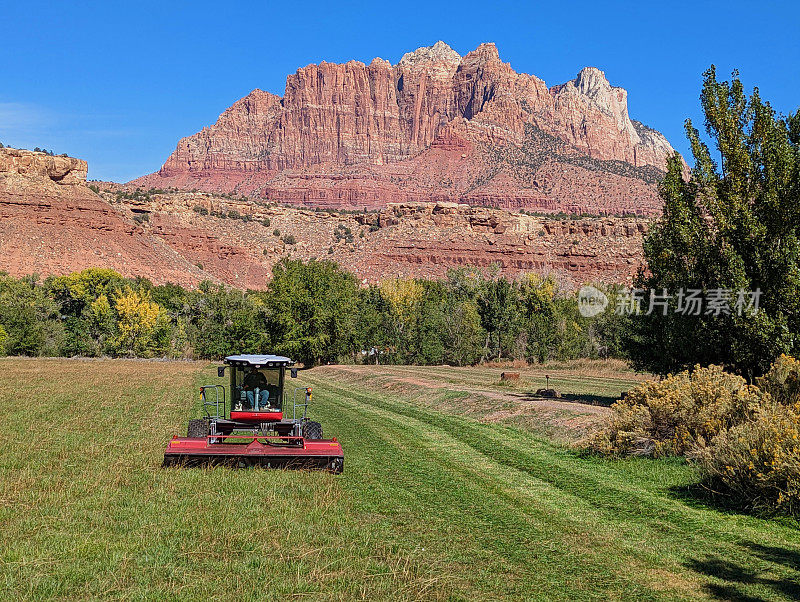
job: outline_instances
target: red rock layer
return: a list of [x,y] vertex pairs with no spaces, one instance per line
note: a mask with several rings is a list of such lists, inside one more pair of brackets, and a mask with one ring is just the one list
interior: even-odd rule
[[[567,288],[591,281],[630,283],[641,261],[641,243],[647,221],[634,218],[590,218],[578,220],[555,220],[454,203],[392,203],[379,212],[354,214],[332,213],[261,204],[202,193],[161,193],[152,195],[150,201],[123,199],[119,209],[149,215],[148,231],[191,262],[224,281],[239,287],[264,288],[273,265],[283,257],[333,259],[356,275],[362,282],[371,283],[395,276],[443,277],[451,267],[486,268],[496,263],[502,274],[512,278],[526,271],[555,274]],[[233,212],[238,218],[214,217]],[[296,242],[287,245],[285,235],[291,235]]]
[[[673,150],[661,134],[629,119],[626,90],[611,86],[600,70],[586,67],[575,80],[548,89],[543,81],[531,75],[519,74],[501,61],[494,44],[483,44],[463,58],[441,41],[407,54],[395,65],[377,58],[368,65],[354,60],[342,65],[324,62],[304,67],[288,77],[283,98],[257,89],[227,109],[212,126],[182,140],[159,172],[133,181],[132,185],[189,188],[260,195],[274,201],[347,207],[364,204],[376,208],[392,201],[441,199],[559,211],[577,207],[612,213],[630,209],[645,214],[658,213],[654,179]],[[551,187],[531,185],[543,164],[550,164]],[[583,180],[600,180],[600,192],[582,193]],[[594,163],[575,166],[575,156],[591,159]],[[558,176],[551,166],[574,166]],[[439,162],[437,175],[425,167]],[[611,162],[625,162],[628,172]]]
[[458,203],[389,203],[379,212],[350,214],[313,211],[200,193],[155,193],[130,199],[113,186],[97,183],[98,195],[85,185],[86,165],[84,161],[0,148],[0,270],[16,276],[62,274],[91,267],[110,267],[127,276],[144,276],[156,283],[172,282],[191,286],[206,278],[242,288],[265,288],[273,265],[283,257],[333,259],[367,283],[395,276],[442,277],[450,267],[469,266],[481,268],[496,264],[503,275],[513,277],[525,270],[555,274],[568,287],[587,281],[628,282],[639,266],[644,219],[599,218],[575,220],[556,220]]
[[0,149],[0,270],[18,276],[36,273],[41,275],[62,274],[91,267],[110,267],[127,276],[146,276],[159,281],[168,281],[188,285],[213,276],[206,274],[177,254],[168,246],[154,238],[132,220],[123,216],[85,186],[86,162],[68,157],[50,157],[41,153],[11,149]]

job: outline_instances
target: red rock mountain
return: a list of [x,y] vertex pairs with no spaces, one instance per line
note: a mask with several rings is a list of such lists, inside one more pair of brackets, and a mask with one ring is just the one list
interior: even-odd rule
[[660,206],[655,185],[673,148],[661,134],[628,117],[627,91],[610,85],[603,72],[593,67],[584,68],[573,81],[549,88],[536,76],[518,73],[500,59],[494,44],[483,44],[462,58],[443,41],[404,55],[395,66],[377,57],[368,66],[360,62],[311,64],[288,76],[283,98],[257,89],[228,108],[212,126],[181,140],[160,171],[130,183],[143,187],[194,189],[252,195],[274,201],[312,206],[378,208],[389,202],[442,201],[549,212],[657,214]]

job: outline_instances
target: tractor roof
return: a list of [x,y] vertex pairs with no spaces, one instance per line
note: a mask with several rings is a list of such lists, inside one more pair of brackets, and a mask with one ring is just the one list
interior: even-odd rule
[[225,364],[233,366],[252,366],[257,368],[268,367],[290,366],[296,363],[288,357],[273,355],[264,355],[242,354],[229,356],[224,359]]

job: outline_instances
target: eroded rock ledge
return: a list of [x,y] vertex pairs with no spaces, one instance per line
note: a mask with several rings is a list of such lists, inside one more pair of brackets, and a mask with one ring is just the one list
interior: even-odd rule
[[85,184],[88,170],[86,161],[72,157],[60,156],[51,156],[45,153],[11,148],[1,148],[0,153],[0,176],[17,175],[26,177],[47,179],[55,183],[63,185],[78,185]]

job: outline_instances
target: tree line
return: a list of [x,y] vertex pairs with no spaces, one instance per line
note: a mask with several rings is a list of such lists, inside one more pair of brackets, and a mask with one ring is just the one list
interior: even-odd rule
[[[16,278],[0,273],[0,353],[8,355],[59,356],[159,357],[212,359],[235,353],[268,352],[286,354],[308,365],[336,362],[467,365],[491,360],[525,360],[533,362],[603,356],[624,357],[623,341],[628,320],[611,312],[589,319],[579,314],[576,293],[561,290],[553,278],[528,273],[515,280],[465,269],[452,270],[440,280],[394,278],[368,287],[361,287],[354,276],[331,261],[285,260],[278,263],[265,291],[241,290],[206,281],[193,290],[172,284],[156,286],[145,278],[126,279],[111,269],[95,268],[42,280],[34,276]],[[613,297],[616,289],[604,289]]]

